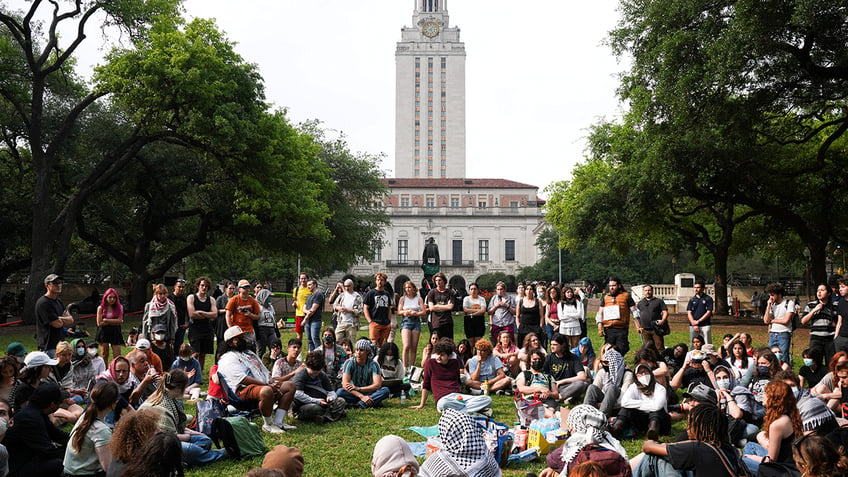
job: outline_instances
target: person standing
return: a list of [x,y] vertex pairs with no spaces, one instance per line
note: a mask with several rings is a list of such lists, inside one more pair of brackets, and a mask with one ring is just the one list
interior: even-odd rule
[[430,333],[436,332],[442,338],[449,338],[453,341],[453,322],[452,313],[454,306],[455,295],[453,291],[447,288],[447,280],[445,274],[441,272],[435,274],[433,278],[436,288],[429,291],[425,302],[430,313],[429,317]]
[[123,320],[123,309],[117,291],[113,288],[109,288],[104,294],[101,303],[96,312],[97,327],[96,340],[100,345],[100,349],[105,361],[109,361],[109,355],[110,345],[113,356],[119,356],[121,353],[121,347],[124,343],[121,327]]
[[228,329],[237,325],[242,330],[243,334],[242,339],[246,340],[249,348],[255,348],[256,338],[253,325],[259,318],[260,307],[255,298],[249,295],[251,286],[249,280],[241,279],[238,285],[238,294],[231,299],[227,305],[227,310],[226,317]]
[[212,324],[218,315],[217,304],[215,300],[210,297],[208,293],[212,282],[206,277],[198,277],[195,283],[197,292],[187,297],[187,308],[190,321],[189,328],[189,336],[191,347],[197,354],[197,358],[200,365],[200,376],[202,376],[205,363],[205,355],[214,353],[214,332]]
[[489,312],[491,319],[491,342],[498,342],[501,331],[507,331],[513,336],[513,342],[515,337],[516,309],[517,305],[515,299],[511,296],[507,295],[505,283],[501,281],[496,284],[496,295],[492,297],[489,303]]
[[689,301],[687,307],[687,314],[690,325],[690,344],[696,335],[703,335],[706,344],[712,344],[711,333],[711,319],[713,311],[713,299],[705,292],[705,284],[703,280],[697,280],[694,285],[695,295]]
[[307,299],[310,294],[307,284],[309,276],[303,272],[299,274],[299,282],[294,294],[294,300],[292,304],[295,308],[295,330],[297,338],[302,341],[303,340],[305,308]]
[[339,314],[338,323],[335,332],[337,343],[345,339],[352,341],[356,339],[356,333],[359,327],[359,315],[363,310],[363,298],[359,293],[354,290],[354,282],[350,279],[344,280],[343,291],[334,303],[334,309]]
[[668,309],[663,299],[655,297],[653,293],[653,288],[650,284],[643,287],[643,299],[638,303],[636,307],[639,312],[639,318],[637,321],[637,328],[642,337],[643,344],[650,342],[654,343],[658,352],[664,350],[664,336],[657,331],[668,322]]
[[827,284],[823,283],[817,286],[816,293],[816,300],[809,302],[804,311],[804,315],[801,319],[801,325],[810,323],[811,328],[809,349],[818,349],[825,358],[825,363],[829,363],[830,359],[835,353],[834,343],[836,324],[838,320],[838,316],[837,305],[832,302],[831,295],[831,289]]
[[38,349],[45,352],[53,359],[56,355],[56,346],[63,338],[63,328],[72,325],[74,321],[73,317],[68,313],[59,297],[62,291],[63,280],[61,276],[54,274],[50,274],[45,277],[44,282],[47,292],[38,299],[35,306],[37,343]]
[[173,293],[167,297],[174,303],[177,317],[177,325],[175,334],[173,340],[173,356],[177,355],[180,347],[184,341],[185,335],[188,328],[188,315],[186,289],[186,280],[181,278],[176,280]]
[[387,275],[382,272],[378,272],[375,276],[375,287],[366,293],[364,301],[364,314],[369,325],[369,335],[370,339],[375,346],[379,347],[386,342],[391,331],[391,312],[393,296],[386,288]]
[[308,351],[310,352],[321,348],[321,336],[322,314],[324,307],[325,299],[324,295],[318,288],[315,278],[307,280],[307,286],[310,292],[305,307],[304,321],[308,339]]
[[273,343],[278,340],[278,332],[276,326],[276,315],[274,307],[272,303],[272,291],[262,286],[258,281],[254,288],[256,291],[255,297],[260,306],[260,317],[254,328],[257,338],[257,343],[258,353],[260,356],[264,355],[266,348],[270,349]]
[[838,290],[839,300],[837,303],[837,322],[834,343],[835,352],[844,351],[848,352],[848,279],[840,278],[838,281]]
[[526,336],[531,333],[536,334],[542,342],[540,348],[545,349],[546,347],[543,341],[546,336],[543,331],[544,325],[544,317],[543,308],[536,295],[536,289],[531,285],[526,287],[524,291],[525,295],[519,301],[519,314],[518,343],[523,344]]
[[476,283],[472,283],[469,287],[470,295],[463,298],[463,310],[465,313],[464,326],[465,334],[472,348],[475,346],[476,341],[484,336],[485,328],[486,298],[479,295],[479,287]]
[[418,294],[418,290],[415,284],[411,281],[406,281],[403,286],[404,294],[400,297],[398,305],[398,315],[402,316],[401,329],[401,334],[403,347],[402,356],[402,361],[405,368],[409,369],[415,362],[421,329],[421,317],[426,315],[426,311],[423,300]]
[[771,283],[766,288],[766,292],[769,296],[766,309],[764,315],[764,323],[769,324],[769,347],[777,346],[780,350],[782,360],[789,363],[791,362],[790,355],[790,348],[792,328],[791,325],[792,318],[795,313],[795,305],[793,301],[784,297],[784,287],[778,283]]
[[609,293],[604,295],[601,302],[602,306],[596,316],[599,335],[605,338],[605,343],[611,344],[623,357],[629,350],[628,335],[631,311],[635,309],[635,304],[630,294],[624,290],[620,279],[616,277],[611,277],[608,282]]

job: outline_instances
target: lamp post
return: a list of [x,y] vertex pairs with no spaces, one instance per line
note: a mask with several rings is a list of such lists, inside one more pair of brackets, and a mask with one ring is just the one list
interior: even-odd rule
[[811,253],[808,247],[805,247],[803,251],[803,255],[805,258],[805,286],[807,294],[807,301],[809,302],[811,301],[810,284],[810,263]]

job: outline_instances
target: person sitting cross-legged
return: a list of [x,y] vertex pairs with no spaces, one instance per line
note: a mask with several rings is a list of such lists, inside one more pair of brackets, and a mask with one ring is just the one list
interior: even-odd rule
[[294,412],[298,419],[306,421],[311,420],[321,423],[336,421],[345,415],[346,404],[344,400],[338,399],[329,378],[323,370],[325,364],[323,351],[319,349],[308,354],[305,363],[305,368],[297,371],[292,380],[296,388],[294,404]]
[[369,358],[370,342],[363,340],[358,340],[355,345],[354,357],[344,364],[342,378],[342,387],[335,392],[338,396],[346,401],[348,406],[358,406],[362,408],[379,407],[384,399],[388,397],[390,393],[389,389],[383,386],[381,373],[379,365]]
[[468,412],[479,412],[491,406],[492,400],[490,396],[476,396],[461,394],[460,374],[462,369],[458,359],[454,357],[455,346],[452,340],[445,338],[436,342],[433,347],[433,353],[437,356],[426,361],[424,368],[420,404],[411,408],[422,409],[426,403],[428,396],[432,393],[436,402],[437,411],[442,412],[447,408]]
[[500,391],[507,394],[511,393],[512,380],[506,376],[503,365],[499,358],[493,355],[493,347],[491,343],[488,339],[482,338],[476,342],[475,347],[478,353],[468,360],[467,366],[469,374],[469,378],[465,383],[468,388],[474,390],[482,390],[488,380],[488,392]]
[[[295,387],[293,383],[272,377],[258,356],[250,348],[250,343],[241,328],[237,326],[232,326],[226,330],[224,336],[228,351],[221,356],[218,365],[218,372],[242,400],[259,400],[259,410],[264,420],[263,431],[273,433],[277,433],[296,428],[285,423],[285,417],[295,395]],[[275,412],[273,404],[278,404]]]

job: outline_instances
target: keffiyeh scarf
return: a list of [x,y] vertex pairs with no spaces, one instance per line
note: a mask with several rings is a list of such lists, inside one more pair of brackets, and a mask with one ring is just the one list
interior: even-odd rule
[[450,409],[445,409],[440,418],[438,426],[440,439],[443,447],[428,458],[421,468],[421,477],[459,476],[478,477],[498,477],[502,475],[497,463],[486,445],[481,432],[466,413]]
[[617,452],[627,459],[627,453],[616,438],[605,431],[607,424],[606,416],[598,409],[590,405],[578,405],[571,410],[566,420],[566,425],[570,428],[572,433],[563,446],[562,459],[567,466],[587,444],[596,444]]
[[623,358],[619,352],[614,349],[609,349],[604,354],[604,360],[609,363],[609,372],[606,373],[604,377],[603,390],[605,392],[611,387],[621,388],[623,377],[626,369],[626,365]]

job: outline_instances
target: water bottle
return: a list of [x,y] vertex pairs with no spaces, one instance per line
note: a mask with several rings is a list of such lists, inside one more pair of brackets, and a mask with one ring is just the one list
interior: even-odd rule
[[483,389],[483,395],[489,396],[489,383],[488,379],[486,380],[485,380],[482,387]]
[[402,405],[405,405],[407,397],[406,391],[404,390],[402,390],[400,396],[400,401]]

